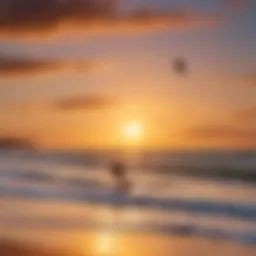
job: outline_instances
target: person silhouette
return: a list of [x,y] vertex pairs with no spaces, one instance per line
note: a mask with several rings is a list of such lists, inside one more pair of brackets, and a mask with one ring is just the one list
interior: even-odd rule
[[112,163],[110,167],[110,171],[115,183],[115,192],[120,195],[126,195],[130,192],[131,186],[127,176],[127,168],[124,163],[120,162],[121,161],[116,161]]

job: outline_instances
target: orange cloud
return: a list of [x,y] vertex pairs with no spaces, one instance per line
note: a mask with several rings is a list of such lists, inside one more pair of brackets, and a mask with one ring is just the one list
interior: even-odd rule
[[0,3],[0,36],[15,36],[20,37],[26,35],[40,34],[40,35],[52,33],[54,34],[71,32],[76,31],[88,34],[97,31],[101,33],[106,32],[119,32],[153,30],[159,29],[191,27],[201,25],[210,25],[219,21],[218,17],[206,15],[200,15],[188,12],[174,10],[158,11],[143,9],[135,10],[127,14],[120,15],[119,10],[119,1],[115,0],[67,0],[63,1],[59,0],[2,0]]
[[248,126],[246,127],[241,127],[229,125],[200,125],[202,126],[195,127],[191,129],[186,132],[187,138],[191,139],[194,141],[203,141],[209,144],[214,143],[218,143],[227,142],[231,144],[234,143],[239,143],[251,145],[256,146],[256,131],[255,127]]
[[61,110],[67,111],[68,110],[99,110],[103,109],[108,108],[115,105],[117,103],[114,101],[106,97],[97,95],[86,95],[88,96],[84,96],[71,98],[57,100],[57,101],[53,103],[54,108]]
[[28,75],[45,72],[51,72],[59,70],[67,67],[69,68],[73,68],[78,71],[88,71],[92,68],[93,64],[89,62],[77,62],[65,60],[43,59],[36,59],[36,58],[6,55],[0,54],[0,76],[26,75]]
[[256,87],[256,76],[255,75],[251,75],[251,76],[244,77],[246,78],[244,79],[247,84],[251,85]]
[[247,109],[239,111],[238,112],[236,115],[236,119],[243,122],[252,122],[256,124],[256,107],[249,109]]

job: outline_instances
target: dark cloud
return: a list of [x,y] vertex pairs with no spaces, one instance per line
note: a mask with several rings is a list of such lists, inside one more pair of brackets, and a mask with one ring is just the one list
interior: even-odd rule
[[60,62],[55,61],[45,60],[39,60],[27,58],[19,57],[13,57],[5,55],[0,55],[0,76],[7,75],[33,73],[52,70],[58,69],[62,66]]
[[256,129],[253,127],[246,127],[228,126],[222,125],[216,126],[204,125],[206,126],[201,126],[190,129],[187,133],[188,136],[193,138],[195,139],[224,140],[229,140],[231,139],[236,141],[241,140],[250,141],[254,141],[256,145]]
[[27,57],[16,56],[12,56],[4,54],[0,54],[0,76],[26,75],[29,75],[37,73],[47,72],[51,72],[59,70],[65,68],[73,68],[78,71],[89,71],[93,65],[92,63],[88,62],[77,62],[66,60],[62,60],[46,59],[46,60]]
[[200,24],[210,24],[215,23],[218,18],[207,15],[203,16],[188,12],[174,10],[164,11],[157,11],[146,9],[135,10],[130,13],[121,15],[119,11],[119,3],[122,1],[114,0],[2,0],[0,3],[0,35],[12,35],[21,36],[27,33],[33,33],[38,34],[44,32],[51,32],[58,33],[77,30],[87,33],[95,31],[116,31],[123,32],[129,30],[138,30],[166,28],[189,27]]
[[115,106],[116,102],[106,97],[97,95],[86,95],[88,96],[75,97],[73,98],[61,99],[54,102],[53,107],[59,110],[65,110],[63,111],[70,110],[100,110]]
[[0,137],[0,149],[27,149],[25,150],[35,149],[35,146],[33,142],[28,139],[23,138],[11,137]]
[[255,123],[256,125],[256,107],[252,108],[239,111],[238,112],[235,117],[236,117],[237,120],[242,122],[246,122]]
[[0,3],[1,12],[0,25],[1,29],[5,29],[9,30],[16,29],[41,29],[58,26],[60,22],[71,21],[75,22],[80,21],[86,22],[109,17],[114,11],[117,1],[105,0],[100,1],[98,0],[2,0]]

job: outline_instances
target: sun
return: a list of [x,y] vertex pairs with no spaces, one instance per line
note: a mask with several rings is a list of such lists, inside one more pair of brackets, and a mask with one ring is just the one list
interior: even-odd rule
[[125,137],[129,140],[138,140],[143,136],[144,128],[142,124],[143,123],[137,122],[128,122],[124,127],[124,133]]

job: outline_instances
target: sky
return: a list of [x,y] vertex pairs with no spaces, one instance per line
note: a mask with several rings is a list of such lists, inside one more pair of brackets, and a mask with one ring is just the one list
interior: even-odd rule
[[[256,19],[256,1],[250,0],[81,0],[0,0],[0,137],[18,137],[30,139],[42,147],[49,148],[113,148],[126,146],[127,140],[123,132],[125,125],[136,122],[143,125],[143,133],[136,146],[151,148],[256,148],[256,35],[255,31]],[[175,71],[173,64],[177,58],[186,59],[188,72],[180,73]]]

